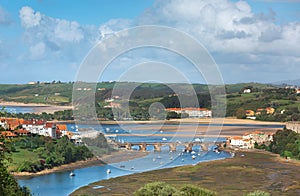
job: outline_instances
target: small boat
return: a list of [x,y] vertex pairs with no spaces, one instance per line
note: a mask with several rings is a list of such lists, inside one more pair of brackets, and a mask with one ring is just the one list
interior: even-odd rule
[[201,139],[199,138],[195,138],[195,142],[201,142]]
[[134,170],[134,167],[132,165],[131,170]]
[[192,151],[191,154],[196,154],[196,152],[194,151]]
[[72,176],[75,176],[75,173],[72,172],[68,175]]
[[108,168],[106,171],[107,174],[110,174],[111,172],[110,168],[109,170]]
[[167,139],[166,138],[162,138],[162,141],[167,141]]
[[184,159],[182,157],[181,161],[184,162]]
[[125,168],[125,165],[120,165],[120,168]]
[[192,159],[195,159],[197,157],[194,155],[193,154]]

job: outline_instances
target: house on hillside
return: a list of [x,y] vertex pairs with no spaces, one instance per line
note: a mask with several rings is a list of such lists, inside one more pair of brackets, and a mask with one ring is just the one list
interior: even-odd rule
[[17,135],[10,131],[2,131],[1,133],[0,131],[0,135],[1,135],[6,138],[12,138],[17,137]]
[[250,88],[247,88],[243,90],[243,93],[251,93],[252,92]]
[[252,110],[246,110],[246,114],[247,118],[249,116],[254,116],[255,114],[256,113]]
[[169,112],[177,112],[175,113],[180,114],[184,113],[188,114],[189,118],[203,118],[212,117],[212,111],[205,108],[167,108],[166,111]]
[[26,130],[31,132],[33,134],[39,134],[43,132],[43,128],[45,123],[46,122],[42,120],[38,120],[32,119],[34,120],[24,120],[22,123],[22,128]]
[[42,135],[47,136],[52,138],[56,138],[56,124],[52,123],[46,123],[44,126],[43,132],[45,133],[41,134]]
[[15,134],[18,136],[25,136],[30,135],[30,131],[23,129],[17,129],[19,130],[15,130],[14,133]]

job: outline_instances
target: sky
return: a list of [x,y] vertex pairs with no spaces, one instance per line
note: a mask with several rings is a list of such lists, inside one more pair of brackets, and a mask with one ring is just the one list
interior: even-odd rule
[[[64,0],[0,0],[0,83],[27,83],[31,81],[75,81],[82,64],[89,53],[96,45],[101,43],[111,35],[125,29],[143,25],[154,25],[170,27],[183,32],[199,42],[207,51],[216,64],[225,83],[255,82],[271,83],[279,81],[300,79],[300,0],[254,0],[250,1],[220,0],[113,0]],[[204,76],[194,70],[193,66],[182,57],[160,49],[141,48],[141,50],[129,51],[121,55],[106,67],[106,71],[100,77],[99,81],[119,80],[133,66],[145,62],[145,66],[151,66],[150,60],[168,64],[186,76],[193,83],[205,83]],[[157,71],[161,76],[168,75],[167,71]],[[141,76],[145,73],[140,68],[138,73],[132,74]],[[182,82],[170,79],[163,82]]]

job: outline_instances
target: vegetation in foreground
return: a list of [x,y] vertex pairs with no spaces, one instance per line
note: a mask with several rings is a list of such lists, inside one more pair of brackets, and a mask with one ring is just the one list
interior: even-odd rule
[[7,167],[8,161],[9,163],[9,158],[7,157],[7,153],[9,153],[8,149],[5,146],[3,142],[3,139],[1,139],[0,150],[0,195],[6,196],[4,195],[15,196],[31,196],[30,191],[28,188],[24,187],[20,187],[17,182],[12,175],[8,172]]
[[[218,195],[242,196],[245,195],[260,195],[261,191],[274,195],[289,196],[294,195],[298,195],[300,190],[300,181],[299,177],[300,167],[300,162],[286,161],[280,158],[275,154],[264,151],[250,151],[248,152],[236,152],[236,157],[229,159],[220,160],[216,161],[204,162],[194,166],[186,166],[141,173],[100,181],[81,188],[70,195],[74,195],[112,195],[131,195],[145,184],[151,183],[158,180],[164,182],[178,190],[185,184],[189,184],[210,190]],[[94,189],[98,186],[103,186],[103,188]]]
[[[165,183],[166,182],[152,182],[154,183],[149,183],[145,185],[133,193],[134,196],[214,196],[218,195],[214,192],[207,189],[206,189],[192,185],[186,185],[182,186],[179,190],[170,185]],[[270,196],[270,194],[266,192],[262,191],[255,191],[244,195],[247,196]]]

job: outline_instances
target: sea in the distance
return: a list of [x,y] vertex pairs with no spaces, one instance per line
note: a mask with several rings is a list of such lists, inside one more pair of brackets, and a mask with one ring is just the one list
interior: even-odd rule
[[6,112],[11,113],[15,113],[13,114],[20,113],[30,113],[34,112],[34,107],[26,106],[1,106],[0,104],[0,109],[4,109]]

